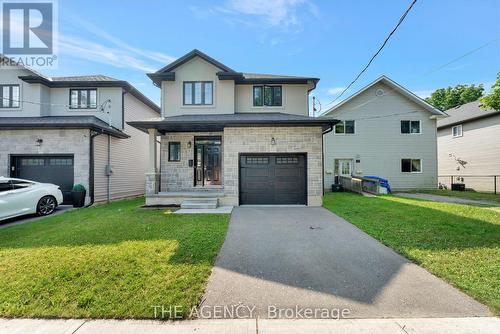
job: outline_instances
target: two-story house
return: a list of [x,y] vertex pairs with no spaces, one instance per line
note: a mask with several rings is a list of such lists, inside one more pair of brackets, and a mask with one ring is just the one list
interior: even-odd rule
[[127,121],[158,116],[161,109],[127,82],[100,75],[50,78],[24,67],[3,67],[0,71],[0,176],[9,176],[56,184],[61,187],[66,202],[71,202],[71,191],[74,184],[82,184],[87,190],[87,202],[102,201],[144,194],[144,176],[147,166],[148,135],[128,125]]
[[324,137],[324,187],[329,190],[336,181],[336,176],[376,176],[388,179],[392,190],[402,190],[430,188],[437,188],[437,135],[436,120],[448,116],[389,78],[382,76],[329,110],[323,115],[340,120],[332,132]]
[[500,110],[496,110],[482,106],[480,101],[474,101],[445,111],[450,117],[438,121],[438,170],[440,183],[451,189],[451,183],[464,183],[466,188],[487,192],[500,192]]
[[[319,79],[315,78],[243,73],[234,70],[197,50],[193,50],[157,72],[149,74],[155,85],[161,88],[161,118],[129,122],[133,126],[149,132],[149,171],[147,175],[146,201],[147,205],[160,204],[181,204],[192,199],[211,199],[223,205],[258,204],[301,204],[315,206],[322,206],[322,144],[323,134],[333,128],[335,120],[309,117],[308,98],[310,91],[314,89]],[[157,169],[157,136],[161,137],[160,170]]]

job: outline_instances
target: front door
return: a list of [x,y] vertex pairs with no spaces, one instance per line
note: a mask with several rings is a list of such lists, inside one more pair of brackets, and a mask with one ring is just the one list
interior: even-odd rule
[[352,160],[348,159],[339,159],[338,162],[338,168],[337,175],[342,176],[351,177],[352,175]]
[[195,185],[199,186],[221,185],[221,137],[201,137],[195,139]]

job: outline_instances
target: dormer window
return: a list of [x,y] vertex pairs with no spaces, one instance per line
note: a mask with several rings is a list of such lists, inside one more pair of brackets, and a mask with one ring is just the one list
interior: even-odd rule
[[282,106],[282,86],[253,86],[253,107],[272,106]]
[[18,85],[0,85],[0,108],[19,108],[20,104],[19,98],[20,96],[20,86]]
[[195,82],[191,81],[187,81],[183,83],[184,88],[183,91],[183,105],[213,105],[213,82],[209,81],[199,81]]
[[97,109],[97,89],[70,89],[70,109]]

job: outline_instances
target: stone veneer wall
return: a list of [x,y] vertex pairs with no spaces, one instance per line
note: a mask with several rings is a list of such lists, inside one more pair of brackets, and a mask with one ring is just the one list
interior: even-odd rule
[[[189,166],[189,160],[194,158],[194,150],[195,136],[222,136],[223,132],[199,132],[195,133],[190,132],[186,133],[168,133],[165,135],[161,136],[161,149],[160,153],[161,165],[161,180],[160,191],[179,191],[194,190],[194,168]],[[181,160],[178,162],[168,162],[168,142],[180,142],[181,148]],[[224,150],[223,146],[224,138],[222,138],[222,144],[221,149]],[[188,149],[188,142],[191,142],[191,147]],[[221,161],[222,165],[224,166],[224,161]],[[224,183],[224,175],[222,180]]]
[[[225,204],[235,205],[239,205],[239,172],[238,165],[239,153],[272,153],[276,152],[285,153],[307,153],[307,180],[308,186],[307,193],[309,206],[322,206],[322,131],[321,127],[249,127],[243,128],[240,127],[236,128],[224,128],[224,151],[223,156],[224,161],[223,168],[224,182]],[[271,145],[271,138],[275,137],[276,145]]]
[[[90,202],[89,195],[89,130],[85,129],[75,129],[73,130],[65,129],[59,130],[0,130],[0,176],[10,176],[10,154],[74,154],[74,184],[78,183],[84,185],[87,190],[87,197],[86,202]],[[36,139],[42,139],[43,143],[39,146],[36,145]]]

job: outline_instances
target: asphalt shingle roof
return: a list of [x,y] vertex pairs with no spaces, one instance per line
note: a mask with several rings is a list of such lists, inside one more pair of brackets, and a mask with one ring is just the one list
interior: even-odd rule
[[438,119],[437,124],[438,128],[444,127],[466,122],[475,119],[490,116],[496,114],[500,114],[500,112],[490,108],[482,109],[480,101],[475,101],[453,108],[444,111],[450,116],[443,119]]

